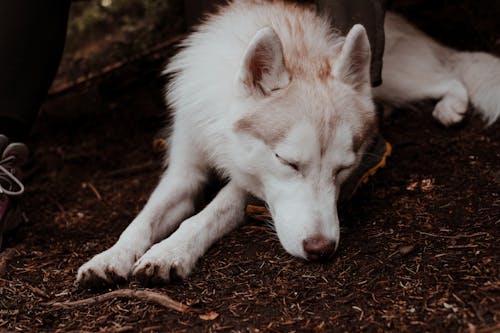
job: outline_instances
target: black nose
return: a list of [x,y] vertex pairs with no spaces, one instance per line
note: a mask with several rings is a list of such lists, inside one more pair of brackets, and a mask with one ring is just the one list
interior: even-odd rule
[[303,247],[307,257],[307,259],[316,261],[319,260],[324,260],[330,258],[336,250],[336,242],[333,240],[329,240],[322,236],[318,235],[304,240],[303,243]]

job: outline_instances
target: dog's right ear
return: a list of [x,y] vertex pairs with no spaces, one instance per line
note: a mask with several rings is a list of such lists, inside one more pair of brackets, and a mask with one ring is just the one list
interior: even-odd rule
[[283,49],[281,40],[273,29],[268,26],[259,30],[252,39],[247,48],[244,55],[242,67],[240,71],[238,79],[240,84],[242,84],[246,92],[250,94],[270,95],[274,91],[286,87],[290,81],[289,74],[285,66]]
[[361,24],[356,24],[351,29],[347,35],[339,57],[335,63],[333,69],[334,76],[351,85],[357,90],[368,94],[371,90],[370,77],[370,68],[371,52],[368,37],[365,29]]

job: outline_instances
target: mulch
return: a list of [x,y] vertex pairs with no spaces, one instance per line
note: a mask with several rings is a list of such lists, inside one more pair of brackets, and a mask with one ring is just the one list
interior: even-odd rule
[[[324,263],[309,263],[290,256],[282,249],[273,231],[264,223],[248,219],[242,227],[217,242],[199,262],[190,278],[167,285],[145,288],[134,282],[96,292],[78,289],[74,284],[77,268],[94,255],[110,246],[143,206],[160,176],[162,155],[155,144],[164,123],[162,94],[163,78],[157,77],[163,62],[155,58],[137,62],[88,85],[82,85],[51,98],[44,107],[30,143],[34,160],[23,204],[26,222],[5,240],[6,250],[0,254],[0,331],[49,332],[83,331],[144,332],[312,332],[316,331],[419,332],[500,332],[500,276],[499,272],[500,206],[500,122],[485,129],[480,120],[470,117],[460,126],[444,130],[430,115],[432,105],[422,105],[412,110],[398,112],[385,122],[382,132],[393,145],[393,153],[386,167],[378,171],[340,212],[342,228],[340,247],[332,261]],[[174,308],[166,303],[186,306],[190,309]],[[64,303],[84,300],[83,304]]]

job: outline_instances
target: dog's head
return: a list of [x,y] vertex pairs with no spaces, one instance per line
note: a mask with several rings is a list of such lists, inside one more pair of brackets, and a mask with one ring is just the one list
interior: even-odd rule
[[280,242],[289,254],[309,259],[322,259],[333,254],[339,243],[339,221],[336,204],[341,185],[357,166],[376,132],[376,117],[372,99],[369,73],[370,59],[370,49],[365,30],[362,26],[356,24],[348,34],[338,52],[316,63],[306,65],[299,71],[294,72],[287,63],[287,57],[280,39],[272,28],[260,29],[247,47],[237,84],[241,86],[243,94],[238,107],[242,116],[234,123],[234,130],[238,161],[234,161],[238,166],[238,174],[233,176],[242,186],[266,202],[271,213]]

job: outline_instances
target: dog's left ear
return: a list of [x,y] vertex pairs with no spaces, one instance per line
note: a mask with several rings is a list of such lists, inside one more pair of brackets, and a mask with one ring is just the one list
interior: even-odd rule
[[265,96],[271,94],[271,92],[285,87],[288,85],[290,78],[284,62],[284,55],[281,40],[273,29],[268,26],[259,30],[254,36],[246,49],[241,70],[239,76],[239,80],[247,92],[251,94],[257,93]]
[[371,53],[369,41],[364,27],[359,24],[355,24],[351,29],[347,35],[343,44],[340,56],[334,64],[333,69],[333,76],[346,83],[353,86],[356,90],[365,93],[370,91],[366,89],[371,89],[370,78],[370,69]]

